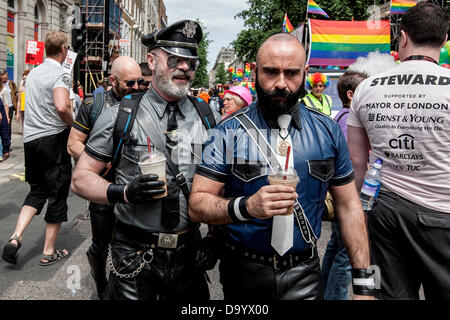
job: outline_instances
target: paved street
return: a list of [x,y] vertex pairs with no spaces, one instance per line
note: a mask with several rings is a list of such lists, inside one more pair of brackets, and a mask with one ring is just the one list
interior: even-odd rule
[[[68,222],[63,224],[57,243],[57,247],[70,249],[72,255],[68,260],[49,266],[43,267],[38,264],[44,241],[44,232],[45,224],[42,215],[34,218],[24,236],[23,245],[19,252],[19,261],[16,266],[10,265],[0,259],[0,300],[35,300],[39,299],[50,300],[90,300],[97,299],[94,284],[89,272],[89,268],[85,254],[91,240],[90,221],[85,219],[87,202],[70,192],[68,200]],[[20,126],[14,119],[13,126],[13,149],[10,159],[0,163],[0,248],[2,248],[14,229],[22,203],[29,189],[28,184],[24,181],[23,148]],[[218,276],[217,267],[209,272],[211,297],[214,301],[222,299],[222,292]],[[329,223],[325,223],[321,238],[319,242],[319,253],[322,258],[325,248],[326,242],[329,238]],[[202,231],[206,230],[202,226]]]

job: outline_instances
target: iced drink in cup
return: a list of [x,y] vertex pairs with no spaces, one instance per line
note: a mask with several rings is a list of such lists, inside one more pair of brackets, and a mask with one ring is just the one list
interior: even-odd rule
[[165,192],[160,195],[154,196],[155,199],[162,198],[167,196],[166,173],[166,159],[163,153],[153,148],[152,148],[150,154],[146,153],[140,157],[138,163],[142,173],[142,175],[150,174],[154,174],[158,175],[158,181],[164,181],[164,186]]
[[[299,178],[295,169],[291,167],[290,167],[286,170],[285,170],[280,167],[276,167],[278,168],[274,168],[274,169],[268,177],[269,184],[272,185],[281,185],[294,187],[294,190],[299,182]],[[291,214],[293,213],[294,205],[290,206],[286,214]]]

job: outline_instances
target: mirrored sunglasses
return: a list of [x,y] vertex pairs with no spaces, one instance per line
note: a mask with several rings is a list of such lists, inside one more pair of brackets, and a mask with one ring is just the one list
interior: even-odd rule
[[173,55],[171,55],[167,57],[167,64],[168,68],[173,69],[177,67],[178,65],[184,61],[188,64],[189,68],[191,71],[195,71],[197,68],[199,64],[199,60],[195,58],[186,58]]
[[140,85],[144,84],[145,80],[146,79],[140,78],[142,79],[134,80],[129,80],[125,81],[126,86],[131,88],[131,86],[132,88],[137,81],[138,86],[139,85]]

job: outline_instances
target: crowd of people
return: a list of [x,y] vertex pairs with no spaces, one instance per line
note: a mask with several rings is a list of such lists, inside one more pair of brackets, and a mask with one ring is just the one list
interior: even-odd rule
[[[398,67],[394,62],[371,74],[353,64],[339,79],[337,89],[344,108],[331,119],[332,99],[324,92],[331,81],[325,74],[308,72],[305,50],[296,37],[285,33],[275,34],[266,39],[257,52],[255,76],[256,98],[244,86],[232,86],[220,96],[217,90],[190,92],[199,59],[197,49],[203,35],[200,24],[191,20],[182,20],[143,37],[142,42],[148,49],[147,61],[140,64],[125,55],[114,60],[108,80],[98,82],[98,89],[88,98],[60,67],[67,54],[67,36],[55,30],[46,35],[45,48],[47,57],[43,64],[24,74],[18,92],[25,95],[24,114],[17,104],[15,85],[1,72],[1,133],[4,161],[11,151],[7,125],[16,109],[23,124],[26,177],[30,190],[23,204],[15,229],[3,249],[2,258],[9,263],[17,264],[25,230],[47,201],[45,242],[40,264],[44,266],[68,259],[71,251],[55,246],[61,223],[67,221],[67,198],[70,186],[77,195],[90,201],[92,243],[86,254],[99,299],[120,300],[206,301],[210,298],[207,272],[219,261],[220,280],[226,301],[259,300],[347,299],[348,289],[352,284],[353,299],[418,299],[420,285],[424,288],[425,299],[450,299],[450,209],[449,205],[450,143],[448,106],[450,102],[450,71],[438,65],[440,49],[447,40],[448,17],[444,9],[429,3],[419,3],[404,14],[400,24],[399,52],[402,62]],[[382,183],[373,209],[364,213],[359,194],[367,167],[376,159],[383,160]],[[337,218],[331,225],[331,236],[321,265],[317,248],[327,191],[331,193]],[[160,163],[165,158],[165,170],[148,173],[144,165]],[[293,185],[288,183],[288,172],[294,172],[300,182]],[[268,179],[268,175],[282,170],[278,184]],[[208,225],[208,234],[202,238],[199,228],[201,222]],[[72,169],[71,156],[77,161]]]

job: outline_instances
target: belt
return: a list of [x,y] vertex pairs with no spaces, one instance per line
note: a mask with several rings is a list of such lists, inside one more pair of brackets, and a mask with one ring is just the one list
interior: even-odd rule
[[176,233],[149,232],[139,228],[125,224],[118,220],[117,219],[116,226],[116,230],[131,239],[141,243],[148,244],[154,249],[155,248],[175,249],[180,246],[186,243],[191,241],[198,230],[197,228],[193,228]]
[[286,254],[282,256],[277,254],[273,255],[264,255],[257,253],[253,252],[247,248],[240,245],[235,242],[225,241],[225,248],[227,252],[231,255],[236,256],[258,263],[265,265],[270,266],[275,270],[289,269],[295,266],[312,258],[316,253],[315,249],[311,248],[305,251],[300,253]]

